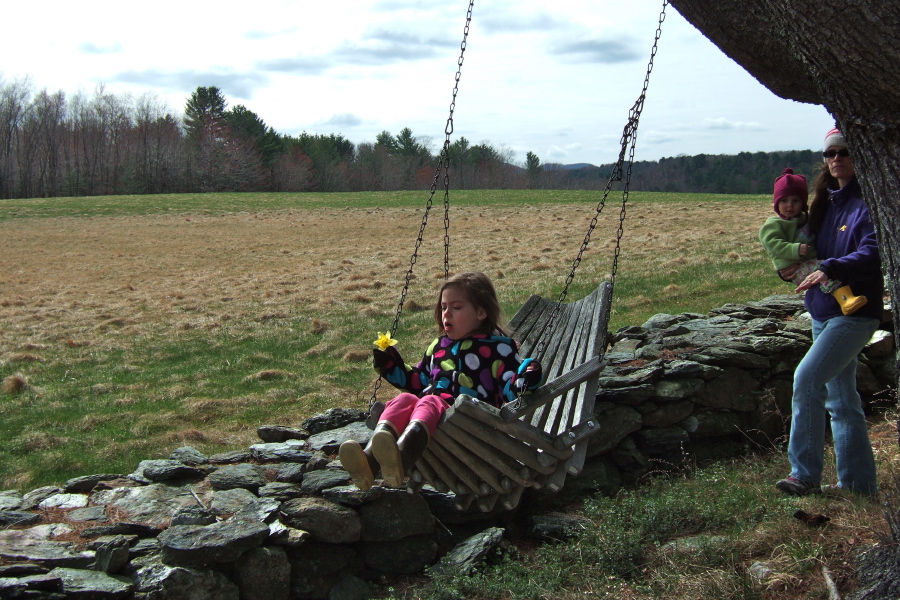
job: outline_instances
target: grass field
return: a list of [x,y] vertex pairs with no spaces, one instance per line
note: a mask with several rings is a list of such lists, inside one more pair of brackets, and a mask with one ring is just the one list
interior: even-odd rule
[[[3,396],[0,444],[0,488],[28,488],[91,472],[130,472],[140,459],[160,457],[187,443],[207,452],[247,447],[261,424],[293,425],[332,406],[367,406],[374,378],[369,363],[371,340],[391,327],[422,219],[427,193],[370,194],[214,194],[37,199],[0,202],[0,376],[28,382],[23,393]],[[611,327],[638,324],[657,312],[706,311],[725,302],[755,299],[788,289],[774,277],[755,235],[770,206],[767,198],[630,194]],[[557,298],[600,200],[590,192],[500,192],[455,192],[451,198],[451,271],[482,269],[495,280],[508,316],[532,293]],[[432,209],[397,335],[409,359],[416,359],[434,331],[429,314],[443,274],[443,208],[440,196]],[[620,211],[616,198],[603,211],[569,294],[576,299],[609,275]]]
[[[227,194],[40,199],[0,201],[0,376],[28,382],[23,393],[2,396],[0,444],[0,488],[28,488],[91,472],[130,472],[140,459],[165,456],[177,446],[191,444],[208,453],[248,446],[260,424],[298,425],[306,418],[334,406],[367,406],[374,378],[368,361],[375,334],[391,327],[423,215],[427,193],[374,193],[366,194]],[[611,328],[640,323],[656,312],[706,311],[725,302],[756,299],[790,289],[774,277],[755,235],[771,206],[766,198],[632,193],[628,204]],[[587,192],[533,191],[454,192],[451,214],[451,271],[483,270],[494,279],[508,316],[532,293],[557,298],[594,214],[600,196]],[[401,350],[416,359],[433,333],[430,311],[443,275],[443,208],[440,196],[431,213],[397,335]],[[568,297],[579,298],[610,273],[620,207],[612,197],[596,227]]]
[[[45,199],[0,201],[0,475],[0,488],[25,490],[92,473],[130,473],[141,459],[166,457],[175,448],[189,444],[208,454],[247,447],[257,441],[256,428],[264,423],[299,426],[303,419],[335,406],[366,408],[375,379],[370,364],[372,340],[392,325],[428,195],[420,193],[363,194],[225,194]],[[854,585],[849,557],[856,546],[876,540],[882,506],[866,499],[790,498],[774,493],[771,482],[784,475],[786,459],[776,455],[732,462],[654,482],[613,499],[593,498],[572,509],[585,517],[586,534],[564,545],[521,549],[518,557],[481,578],[439,581],[430,587],[414,579],[382,592],[400,597],[577,598],[772,598],[827,597],[821,566],[829,567],[842,587]],[[791,291],[775,274],[757,239],[757,230],[772,208],[768,196],[727,196],[632,193],[628,204],[610,329],[641,323],[655,313],[706,312],[713,307]],[[600,199],[590,192],[483,191],[453,193],[451,271],[479,269],[493,277],[508,316],[532,293],[557,298]],[[402,352],[415,361],[435,332],[430,313],[443,275],[443,213],[434,207],[396,336]],[[612,201],[603,212],[568,297],[574,300],[593,288],[610,274],[620,207]],[[873,436],[882,481],[899,479],[887,471],[897,456],[890,416],[874,425]],[[667,539],[708,533],[701,555],[664,551]],[[790,517],[798,507],[811,513],[828,511],[834,524],[816,531]],[[777,572],[766,586],[751,582],[746,571],[755,560],[766,560]]]

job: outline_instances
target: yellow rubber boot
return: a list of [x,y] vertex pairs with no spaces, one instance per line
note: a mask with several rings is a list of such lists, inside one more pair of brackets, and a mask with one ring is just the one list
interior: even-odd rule
[[840,305],[844,315],[851,315],[867,303],[867,298],[864,296],[855,296],[849,286],[842,286],[831,293]]

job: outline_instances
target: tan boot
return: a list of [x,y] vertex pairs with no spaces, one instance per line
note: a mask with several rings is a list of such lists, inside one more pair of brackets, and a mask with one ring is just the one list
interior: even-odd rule
[[367,491],[374,485],[375,477],[378,467],[371,450],[371,440],[364,449],[356,440],[347,440],[340,445],[339,452],[339,459],[343,468],[349,473],[355,485],[362,491]]
[[841,307],[843,315],[851,315],[868,302],[866,296],[855,296],[849,286],[843,286],[832,292],[832,296],[837,300]]
[[400,487],[403,481],[404,473],[397,443],[397,434],[391,425],[380,421],[371,439],[372,452],[381,469],[384,485],[391,487]]
[[392,487],[400,487],[408,473],[419,458],[427,445],[429,438],[429,432],[424,424],[414,420],[407,427],[401,436],[396,440],[386,434],[373,436],[373,452],[381,468],[385,484]]

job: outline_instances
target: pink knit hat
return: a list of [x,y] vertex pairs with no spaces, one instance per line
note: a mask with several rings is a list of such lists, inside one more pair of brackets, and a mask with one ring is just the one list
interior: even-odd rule
[[774,211],[781,216],[778,207],[779,201],[783,198],[789,196],[796,196],[802,199],[802,211],[807,211],[808,207],[808,186],[806,176],[795,174],[792,168],[785,168],[781,176],[777,177],[774,183]]

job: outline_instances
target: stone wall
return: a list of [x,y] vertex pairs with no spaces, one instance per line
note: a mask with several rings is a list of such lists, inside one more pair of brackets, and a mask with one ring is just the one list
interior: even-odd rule
[[[425,488],[420,495],[379,487],[360,493],[333,458],[341,441],[352,437],[365,444],[370,434],[360,410],[333,409],[303,423],[303,427],[263,426],[258,430],[262,442],[247,449],[207,457],[190,447],[176,449],[168,459],[142,461],[132,474],[95,474],[23,493],[15,490],[0,492],[0,598],[68,598],[215,599],[364,598],[370,594],[369,582],[383,575],[417,573],[429,568],[464,571],[475,567],[504,538],[500,524],[513,525],[540,540],[565,538],[573,523],[547,513],[555,504],[588,493],[611,493],[653,471],[783,443],[787,430],[793,369],[810,344],[810,327],[797,296],[778,296],[745,305],[727,305],[708,314],[657,315],[641,326],[624,328],[614,334],[595,412],[602,431],[591,438],[585,470],[554,495],[545,490],[529,490],[515,515],[457,511],[452,496]],[[858,386],[867,399],[890,394],[897,375],[892,327],[887,323],[864,351]]]
[[[789,428],[793,371],[811,344],[811,327],[800,297],[776,296],[745,305],[726,305],[708,314],[656,315],[639,327],[627,327],[615,333],[607,357],[609,364],[602,376],[596,411],[604,430],[591,439],[589,454],[605,461],[628,482],[659,465],[680,465],[686,457],[695,460],[723,457],[753,448],[770,448],[786,441]],[[868,402],[893,397],[896,378],[896,362],[889,307],[885,309],[885,322],[862,354],[857,387]]]

